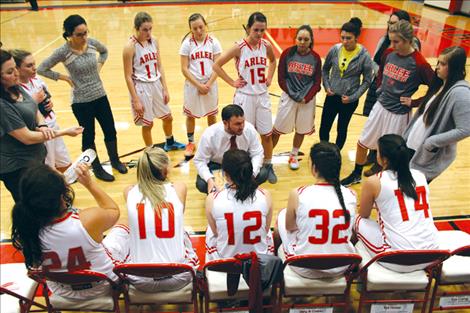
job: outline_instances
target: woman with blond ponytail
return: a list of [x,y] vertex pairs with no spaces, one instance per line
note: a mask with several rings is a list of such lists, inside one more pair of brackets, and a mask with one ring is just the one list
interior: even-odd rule
[[[196,269],[199,265],[199,261],[193,249],[188,235],[184,229],[184,212],[186,197],[186,184],[177,182],[172,184],[168,179],[170,161],[166,152],[162,148],[147,147],[138,161],[137,172],[137,185],[128,187],[124,192],[127,203],[130,234],[130,257],[132,263],[183,263],[191,265]],[[137,289],[149,292],[178,290],[190,283],[192,276],[186,272],[169,278],[157,280],[150,278],[130,278]]]
[[[421,53],[414,46],[413,41],[414,37],[412,24],[405,20],[401,20],[389,27],[389,36],[392,47],[384,52],[377,79],[378,93],[378,98],[365,124],[357,144],[355,166],[351,174],[342,180],[341,184],[347,186],[361,182],[363,168],[366,163],[368,150],[376,150],[378,139],[385,134],[403,134],[411,117],[411,109],[420,105],[424,97],[417,99],[411,99],[421,84],[430,86],[434,75],[432,68]],[[370,176],[378,172],[381,168],[377,165],[364,175]]]

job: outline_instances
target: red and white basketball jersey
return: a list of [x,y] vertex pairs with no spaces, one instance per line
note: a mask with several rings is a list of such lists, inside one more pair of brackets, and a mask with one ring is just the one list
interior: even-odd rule
[[[29,96],[34,96],[32,95],[39,92],[42,90],[46,90],[48,89],[46,84],[45,83],[40,77],[36,76],[36,77],[30,79],[28,83],[20,83],[20,84]],[[48,115],[48,116],[45,117],[45,121],[48,125],[56,121],[55,113],[51,110]]]
[[130,253],[131,261],[135,263],[162,263],[169,262],[186,263],[187,257],[187,253],[184,243],[184,226],[183,205],[179,199],[176,192],[171,183],[164,185],[166,193],[165,199],[165,203],[160,204],[160,216],[148,199],[144,198],[137,185],[129,191],[127,201],[129,227],[130,229]]
[[139,42],[136,37],[132,36],[130,39],[134,44],[135,49],[133,61],[133,70],[132,79],[145,82],[153,82],[158,80],[161,75],[158,69],[158,63],[157,56],[159,52],[155,39],[153,38],[143,43]]
[[396,173],[392,171],[388,170],[379,173],[381,187],[379,195],[375,201],[378,211],[378,221],[385,243],[389,245],[391,249],[396,250],[425,249],[438,249],[437,236],[437,230],[434,224],[430,206],[428,200],[429,192],[429,188],[424,174],[416,170],[411,169],[412,176],[416,183],[416,190],[418,197],[416,201],[399,190]]
[[201,42],[197,42],[194,36],[188,37],[183,41],[179,54],[183,56],[188,56],[189,60],[189,70],[194,77],[200,82],[206,83],[212,74],[212,66],[214,62],[214,55],[220,54],[222,51],[219,41],[214,37],[207,35],[205,39]]
[[262,38],[256,47],[251,47],[245,39],[244,39],[237,43],[240,50],[240,57],[235,59],[236,66],[238,73],[247,83],[244,87],[238,88],[237,91],[251,95],[259,95],[267,92],[266,80],[268,72],[267,46],[268,42]]
[[[42,229],[39,236],[42,247],[44,261],[41,266],[49,270],[66,271],[71,271],[88,269],[99,272],[104,274],[113,280],[117,280],[117,276],[112,271],[114,266],[113,262],[117,262],[111,256],[102,243],[97,243],[88,233],[82,224],[77,213],[69,212],[67,215]],[[99,294],[100,288],[94,289],[87,289],[74,291],[68,290],[67,286],[60,285],[53,283],[48,283],[53,292],[66,296],[71,293],[84,295],[86,294],[90,295]]]
[[356,203],[357,203],[356,195],[348,188],[341,186],[341,190],[346,207],[350,215],[350,220],[346,222],[343,210],[333,185],[324,183],[298,188],[299,205],[296,211],[296,222],[298,229],[297,238],[292,244],[296,255],[308,254],[333,253],[355,253],[354,245],[349,241],[352,233],[352,226],[355,216]]
[[253,199],[248,198],[243,202],[238,201],[234,198],[235,190],[231,189],[224,189],[214,195],[213,207],[211,213],[216,222],[217,232],[218,234],[216,247],[219,254],[222,258],[232,257],[239,253],[247,253],[253,251],[262,254],[271,254],[268,250],[266,223],[266,219],[269,209],[263,189],[258,189]]

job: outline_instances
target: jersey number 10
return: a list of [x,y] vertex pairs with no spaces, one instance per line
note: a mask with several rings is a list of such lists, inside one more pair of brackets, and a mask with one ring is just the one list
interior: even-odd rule
[[[156,209],[154,213],[155,229],[155,233],[156,237],[161,238],[173,238],[175,235],[175,224],[174,209],[172,203],[167,202],[159,205],[160,213],[159,215]],[[144,203],[138,203],[137,206],[138,217],[139,233],[140,239],[146,239],[147,235],[146,231],[145,218],[145,207]],[[162,216],[166,215],[168,217],[167,222],[168,222],[168,226],[166,230],[163,230],[163,221]],[[166,210],[167,214],[163,214]]]

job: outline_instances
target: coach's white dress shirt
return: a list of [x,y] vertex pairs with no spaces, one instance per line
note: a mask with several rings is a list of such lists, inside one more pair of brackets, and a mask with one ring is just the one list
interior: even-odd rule
[[[222,162],[223,154],[230,149],[230,138],[233,136],[224,130],[223,122],[219,122],[207,128],[203,133],[194,159],[194,163],[201,178],[206,181],[214,176],[210,171],[208,165],[210,161],[221,164]],[[238,149],[243,150],[248,152],[252,160],[253,172],[255,176],[258,174],[261,167],[264,155],[264,151],[260,142],[258,134],[253,125],[246,121],[245,122],[244,129],[242,134],[236,137],[236,142]]]

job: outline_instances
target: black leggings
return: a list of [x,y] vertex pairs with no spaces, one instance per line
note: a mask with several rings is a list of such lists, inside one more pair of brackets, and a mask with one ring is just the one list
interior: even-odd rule
[[352,116],[358,105],[358,100],[350,103],[344,104],[341,101],[341,96],[337,95],[327,96],[326,97],[322,113],[320,129],[319,136],[320,134],[320,140],[325,141],[329,141],[329,134],[333,123],[337,115],[338,115],[336,144],[341,150],[347,138],[347,132],[348,126]]
[[104,134],[104,141],[109,142],[116,141],[116,132],[113,115],[106,95],[90,102],[80,103],[72,103],[72,110],[79,124],[84,127],[82,138],[82,152],[89,148],[95,149],[95,117],[99,124]]
[[19,200],[19,182],[23,172],[28,168],[24,167],[11,172],[2,174],[0,174],[0,179],[4,184],[8,191],[9,190],[13,198],[15,203]]

